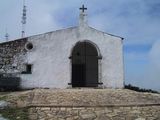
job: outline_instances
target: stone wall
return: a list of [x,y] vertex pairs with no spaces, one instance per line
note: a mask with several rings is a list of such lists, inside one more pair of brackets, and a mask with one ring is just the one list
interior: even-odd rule
[[28,103],[30,118],[32,120],[159,120],[160,118],[160,95],[158,94],[146,93],[142,93],[129,90],[117,89],[116,90],[112,89],[75,89],[53,90],[45,90],[41,89],[39,90],[35,90],[32,101],[29,105]]
[[30,119],[33,120],[159,120],[160,118],[160,106],[125,106],[117,107],[111,106],[113,107],[34,107],[30,108],[29,113],[30,111]]
[[0,44],[0,73],[5,73],[3,74],[10,73],[16,73],[22,71],[22,64],[25,58],[24,57],[26,53],[27,52],[25,48],[25,43],[26,45],[27,39],[25,38],[21,39],[20,39],[13,41],[11,41],[3,43]]

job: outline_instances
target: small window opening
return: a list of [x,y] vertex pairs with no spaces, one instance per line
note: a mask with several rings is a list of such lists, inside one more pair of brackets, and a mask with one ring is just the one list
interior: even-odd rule
[[26,64],[25,68],[26,66],[26,70],[21,73],[23,74],[31,74],[32,72],[32,65],[30,64]]
[[33,49],[33,44],[31,43],[27,43],[26,45],[26,49],[29,50]]

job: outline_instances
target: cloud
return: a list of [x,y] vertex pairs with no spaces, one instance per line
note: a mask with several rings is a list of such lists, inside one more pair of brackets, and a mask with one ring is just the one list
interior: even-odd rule
[[[26,1],[27,9],[27,17],[26,32],[27,36],[29,36],[35,34],[43,33],[48,31],[52,31],[56,29],[61,28],[61,25],[57,22],[53,16],[54,16],[54,11],[59,8],[57,7],[53,7],[54,5],[49,4],[48,0],[47,1],[47,2],[43,0],[28,0]],[[22,1],[16,0],[11,1],[9,0],[2,0],[4,1],[0,1],[0,13],[1,17],[0,24],[0,39],[2,40],[4,39],[5,31],[6,27],[7,27],[9,35],[10,35],[10,39],[15,39],[20,37],[21,35],[21,25],[22,9],[22,5],[23,5]]]
[[[151,44],[160,36],[158,33],[160,29],[160,26],[159,19],[158,15],[154,17],[153,16],[154,13],[160,14],[160,8],[158,9],[159,8],[155,9],[158,11],[153,11],[154,7],[160,2],[147,2],[143,0],[133,0],[135,1],[127,0],[124,0],[120,1],[113,1],[108,3],[109,7],[107,5],[103,4],[100,8],[105,10],[103,10],[103,13],[101,9],[99,13],[93,14],[93,16],[91,18],[91,24],[95,27],[111,33],[117,34],[124,37],[126,41],[125,40],[125,44]],[[109,8],[107,9],[104,8]]]
[[[125,55],[126,67],[125,65],[126,71],[126,83],[129,84],[129,83],[143,88],[151,88],[156,90],[160,90],[160,73],[159,75],[160,67],[160,41],[158,40],[154,42],[150,49],[146,49],[143,51],[142,49],[142,52],[131,51],[126,53]],[[142,48],[143,50],[143,46],[141,46]]]
[[146,71],[146,76],[145,74],[146,81],[145,85],[149,87],[148,88],[152,86],[153,88],[153,85],[155,89],[160,90],[160,51],[159,53],[160,49],[160,41],[156,41],[153,45],[151,51],[150,49],[149,56],[150,64],[148,65],[148,69]]
[[49,4],[48,6],[48,3],[43,1],[39,2],[35,1],[30,1],[29,3],[28,1],[27,7],[28,5],[27,10],[28,8],[27,15],[28,13],[27,22],[27,34],[31,35],[34,34],[44,33],[50,31],[52,31],[56,29],[61,28],[61,26],[55,19],[52,15],[53,13],[51,12],[55,10],[54,9],[53,10]]
[[[20,29],[19,24],[20,21],[16,21],[18,20],[15,18],[20,18],[21,16],[20,17],[21,11],[22,10],[17,9],[20,4],[16,3],[15,4],[15,0],[11,1],[6,0],[6,1],[4,0],[2,1],[0,1],[0,40],[3,40],[4,39],[5,31],[6,27],[8,29],[8,33],[12,33],[10,35],[11,39],[13,37],[14,39],[16,35],[17,37],[19,33],[18,30]],[[16,13],[20,13],[20,14],[16,14]]]
[[[47,0],[27,0],[27,23],[26,28],[27,26],[26,32],[29,36],[34,34],[43,33],[48,31],[52,31],[56,29],[59,29],[70,26],[74,26],[78,24],[79,7],[84,4],[88,7],[88,11],[89,24],[94,27],[101,30],[124,37],[126,39],[125,44],[149,44],[155,42],[156,38],[160,36],[158,32],[160,30],[160,26],[159,19],[157,19],[159,13],[160,15],[158,4],[159,6],[160,2],[156,0],[157,1],[141,0],[123,0],[119,1],[113,0],[91,0],[93,1],[87,0],[77,0],[79,1],[72,0],[68,0],[66,5],[66,0],[51,0],[53,1]],[[4,38],[5,30],[5,26],[7,26],[9,34],[12,39],[20,37],[21,31],[21,25],[20,20],[21,22],[22,8],[22,1],[16,0],[0,0],[0,12],[1,16],[0,33],[1,31],[0,38]],[[153,11],[155,7],[157,11]]]
[[157,70],[158,68],[160,72],[160,41],[159,40],[155,42],[152,47],[151,51],[149,53],[151,62],[156,68],[157,66]]

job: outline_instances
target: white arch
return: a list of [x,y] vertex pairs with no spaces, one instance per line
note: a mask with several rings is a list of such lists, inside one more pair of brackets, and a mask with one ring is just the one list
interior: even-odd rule
[[89,43],[95,47],[97,51],[99,59],[100,58],[102,58],[99,47],[93,42],[89,40],[84,40],[76,42],[72,48],[71,47],[70,56],[71,58],[72,54],[72,53],[75,47],[80,43],[86,42]]
[[101,77],[102,79],[102,72],[101,68],[102,70],[101,65],[101,60],[102,58],[100,50],[98,46],[93,42],[89,40],[82,40],[77,42],[76,42],[72,48],[71,47],[69,59],[70,59],[70,83],[68,83],[69,87],[72,87],[69,85],[73,85],[71,84],[72,82],[72,53],[77,44],[84,42],[90,43],[92,45],[96,48],[98,55],[98,60],[99,58],[98,63],[98,83],[101,83],[97,86],[101,88],[103,83],[102,82]]

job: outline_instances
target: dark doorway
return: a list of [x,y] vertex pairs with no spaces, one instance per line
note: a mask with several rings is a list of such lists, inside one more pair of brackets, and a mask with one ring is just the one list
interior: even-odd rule
[[73,48],[72,55],[72,87],[98,87],[98,53],[96,48],[95,47],[95,46],[88,42],[80,42]]

